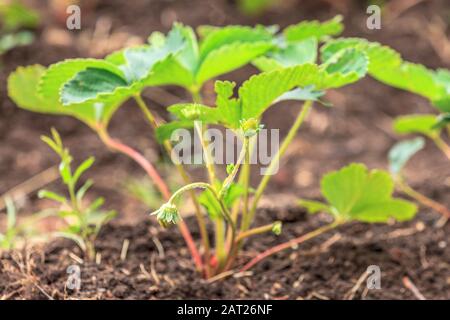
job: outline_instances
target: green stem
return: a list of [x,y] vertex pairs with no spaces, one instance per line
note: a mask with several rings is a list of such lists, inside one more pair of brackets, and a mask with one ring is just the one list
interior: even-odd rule
[[203,154],[205,158],[205,164],[208,174],[210,182],[213,186],[214,186],[216,179],[215,169],[213,161],[210,153],[209,152],[208,145],[206,141],[204,139],[204,135],[205,131],[202,124],[200,122],[196,121],[195,120],[194,126],[199,136],[200,142],[203,150]]
[[[210,275],[210,243],[205,220],[200,208],[198,200],[195,194],[195,192],[191,191],[190,196],[193,202],[195,210],[195,214],[196,218],[198,224],[204,250],[205,270],[207,279]],[[135,99],[139,107],[150,124],[155,133],[160,124],[158,123],[145,102],[142,98],[140,94],[135,95]],[[184,167],[180,162],[174,164],[183,180],[185,184],[190,184],[191,180]],[[169,157],[172,153],[172,146],[170,141],[165,141],[163,145]]]
[[263,226],[251,229],[241,233],[236,237],[236,243],[238,243],[242,240],[250,237],[256,235],[268,232],[271,232],[276,224],[280,222],[276,222]]
[[224,181],[221,189],[219,193],[219,197],[222,199],[228,189],[235,179],[236,176],[240,168],[242,163],[246,157],[248,151],[249,139],[250,138],[246,137],[244,139],[244,144],[241,151],[236,164],[235,165],[232,171],[227,177]]
[[326,225],[315,230],[305,234],[297,238],[284,243],[273,247],[259,254],[244,266],[241,270],[241,272],[245,272],[261,261],[270,256],[283,250],[291,248],[309,240],[316,237],[337,227],[344,223],[341,221],[334,221],[333,223]]
[[[205,189],[209,190],[220,205],[222,214],[224,219],[230,226],[232,231],[232,240],[234,244],[236,236],[236,227],[232,220],[231,215],[229,211],[224,203],[222,199],[220,199],[214,187],[207,183],[200,182],[196,182],[185,186],[176,191],[169,200],[168,203],[173,204],[180,195],[185,192],[196,189]],[[223,224],[223,219],[222,221],[216,220],[216,227],[218,226],[220,228],[217,228],[216,241],[219,246],[219,251],[216,252],[219,264],[219,268],[226,263],[226,255],[224,243],[221,239],[219,241],[217,238],[217,234],[221,234],[223,239],[225,239],[225,233],[221,227],[221,224]]]
[[192,97],[192,101],[193,99],[194,103],[197,103],[202,104],[203,102],[203,98],[200,91],[201,91],[200,87],[199,89],[195,89],[197,88],[189,90],[189,91]]
[[415,190],[405,181],[403,177],[398,177],[397,182],[398,187],[399,186],[400,190],[410,197],[414,199],[423,205],[430,208],[439,213],[447,218],[450,218],[450,210],[446,208],[446,207],[430,198]]
[[249,198],[250,176],[250,172],[251,174],[250,165],[250,150],[248,142],[246,145],[245,162],[244,162],[243,183],[244,188],[243,203],[243,211],[242,215],[243,217],[247,217],[248,216],[249,208]]
[[446,157],[450,160],[450,146],[439,136],[435,137],[432,137],[433,142],[434,142],[439,149],[443,152]]
[[296,134],[299,129],[304,122],[313,104],[313,101],[306,101],[303,106],[296,119],[293,125],[289,131],[280,148],[275,156],[272,160],[255,193],[255,196],[249,213],[243,217],[244,220],[241,229],[243,231],[248,230],[253,220],[259,202],[275,170],[279,164],[280,159],[285,153],[288,147],[292,141]]
[[136,94],[134,97],[135,100],[137,104],[143,113],[147,120],[150,124],[154,130],[159,127],[159,125],[156,120],[156,119],[153,115],[140,94]]

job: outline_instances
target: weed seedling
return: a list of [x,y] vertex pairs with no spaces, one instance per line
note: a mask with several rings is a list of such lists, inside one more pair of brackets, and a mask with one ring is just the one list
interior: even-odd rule
[[0,233],[0,250],[11,250],[21,246],[25,242],[29,240],[38,240],[44,236],[43,234],[38,232],[36,225],[40,220],[50,216],[49,212],[45,211],[33,214],[23,219],[20,223],[17,218],[17,210],[12,198],[5,197],[6,215],[6,220],[5,231]]
[[103,225],[109,221],[116,215],[116,211],[102,211],[101,208],[104,202],[104,198],[98,198],[92,202],[86,202],[85,197],[86,193],[93,184],[92,180],[88,180],[79,188],[77,188],[81,177],[94,163],[94,158],[90,158],[84,161],[77,167],[73,171],[71,167],[73,159],[68,149],[64,147],[60,136],[56,130],[52,129],[52,137],[43,136],[42,139],[60,158],[59,171],[62,181],[67,188],[68,193],[68,197],[48,190],[41,190],[38,194],[40,198],[50,199],[59,204],[59,207],[55,209],[56,215],[64,220],[67,226],[62,230],[53,234],[56,236],[63,237],[74,241],[83,251],[91,262],[95,257],[96,253],[95,248],[95,241],[99,232]]

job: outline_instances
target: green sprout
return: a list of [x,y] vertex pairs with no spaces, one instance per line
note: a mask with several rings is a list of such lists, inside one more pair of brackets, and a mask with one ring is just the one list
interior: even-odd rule
[[8,197],[5,198],[6,212],[6,220],[5,231],[0,233],[0,250],[12,250],[17,248],[28,241],[36,241],[45,238],[45,236],[37,230],[37,223],[51,214],[47,211],[45,211],[33,214],[18,221],[18,215],[16,207],[13,200]]
[[92,157],[82,162],[79,166],[72,170],[72,165],[73,159],[68,149],[64,147],[60,136],[56,130],[51,129],[52,137],[43,136],[42,139],[60,158],[59,171],[62,181],[67,188],[69,197],[47,190],[41,190],[38,194],[39,198],[43,198],[51,200],[60,205],[55,209],[56,215],[64,220],[67,226],[62,230],[54,233],[55,236],[67,238],[75,242],[83,251],[88,259],[92,261],[96,257],[95,241],[103,225],[115,217],[116,211],[106,211],[100,210],[105,200],[101,197],[92,202],[85,201],[86,194],[93,184],[93,180],[87,180],[81,187],[77,187],[82,176],[94,164],[94,158]]

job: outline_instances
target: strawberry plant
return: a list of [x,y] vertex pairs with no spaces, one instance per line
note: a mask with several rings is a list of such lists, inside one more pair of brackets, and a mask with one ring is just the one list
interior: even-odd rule
[[77,188],[81,176],[94,164],[94,158],[89,158],[81,163],[79,166],[72,170],[71,166],[73,159],[68,149],[64,147],[60,136],[56,130],[52,128],[52,137],[43,136],[42,139],[60,158],[59,171],[61,178],[67,188],[69,197],[47,190],[41,190],[38,194],[40,198],[50,199],[59,205],[55,210],[57,216],[63,219],[67,226],[62,230],[54,233],[55,236],[67,238],[75,242],[83,251],[89,260],[93,260],[96,254],[95,249],[95,240],[102,226],[109,221],[116,215],[116,211],[102,211],[101,208],[104,202],[104,198],[99,198],[88,204],[84,199],[86,194],[93,183],[92,180],[87,180],[81,187]]
[[[304,22],[287,28],[280,34],[276,34],[277,28],[232,26],[222,28],[203,26],[198,29],[200,41],[190,27],[176,24],[166,36],[156,32],[149,37],[149,44],[116,52],[103,59],[70,59],[46,68],[40,65],[19,68],[8,79],[8,93],[19,107],[35,112],[72,116],[83,122],[96,132],[105,145],[132,158],[143,168],[161,193],[166,203],[153,213],[162,226],[178,225],[198,270],[208,278],[232,268],[244,241],[251,236],[267,232],[281,233],[280,221],[254,228],[253,224],[259,202],[282,157],[312,108],[314,102],[319,102],[328,89],[336,89],[356,82],[365,76],[372,62],[364,47],[356,46],[330,52],[320,65],[317,60],[319,44],[340,33],[343,28],[340,16],[326,22]],[[198,133],[202,145],[208,182],[191,182],[183,164],[173,161],[186,184],[172,194],[157,170],[141,153],[109,135],[108,125],[115,112],[129,98],[134,99],[151,126],[158,140],[170,155],[173,147],[170,138],[177,128],[192,128]],[[263,116],[272,105],[284,100],[303,101],[301,107],[287,135],[254,192],[250,184],[250,159],[255,141],[262,127]],[[191,94],[193,102],[167,107],[174,120],[166,124],[158,120],[140,95],[147,86],[174,85],[183,87]],[[212,161],[206,131],[209,125],[220,126],[232,131],[243,143],[237,160],[227,166],[227,174],[222,176]],[[202,98],[202,88],[207,81],[251,62],[263,72],[246,80],[236,91],[236,84],[228,81],[215,81],[216,98],[215,106],[206,105]],[[185,192],[194,200],[195,214],[199,227],[203,250],[201,254],[178,210],[179,201]],[[52,140],[46,139],[63,159],[68,155],[56,135]],[[215,248],[211,248],[205,217],[213,220]],[[77,217],[81,215],[78,202],[66,201]],[[73,194],[75,183],[67,184]],[[64,200],[47,192],[48,197]],[[67,182],[75,177],[68,173]],[[201,206],[206,209],[207,216],[203,213]]]
[[[311,109],[313,102],[323,95],[326,89],[337,88],[354,82],[364,76],[367,63],[364,54],[353,50],[350,56],[340,56],[325,66],[310,63],[284,68],[279,68],[253,76],[239,87],[237,98],[233,94],[236,84],[228,81],[216,81],[215,88],[217,96],[215,107],[197,103],[173,105],[167,109],[177,118],[173,122],[162,125],[157,129],[157,136],[160,142],[167,141],[176,128],[195,128],[202,132],[199,121],[203,124],[215,124],[231,130],[242,140],[243,144],[238,160],[227,168],[227,175],[222,181],[218,176],[213,163],[206,161],[205,167],[209,177],[209,183],[202,182],[189,184],[180,189],[158,210],[153,213],[164,226],[181,221],[176,204],[182,193],[196,189],[205,190],[199,198],[215,225],[215,259],[211,266],[213,274],[225,271],[232,267],[234,261],[245,239],[256,234],[273,231],[280,232],[280,222],[275,222],[269,225],[253,228],[252,226],[258,205],[270,179],[277,167],[281,158]],[[252,201],[249,196],[251,188],[249,184],[250,178],[249,163],[252,141],[262,127],[261,122],[264,113],[274,104],[283,100],[297,100],[305,102],[287,136],[269,166],[256,191]],[[351,60],[353,68],[343,68],[344,62]],[[205,157],[208,159],[208,147],[203,143]]]

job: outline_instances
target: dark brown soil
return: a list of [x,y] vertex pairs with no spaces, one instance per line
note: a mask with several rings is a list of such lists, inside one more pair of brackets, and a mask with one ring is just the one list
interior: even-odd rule
[[[69,242],[57,241],[46,247],[44,251],[36,250],[28,254],[24,251],[3,255],[0,264],[0,295],[10,299],[69,299],[73,298],[94,299],[321,299],[417,299],[403,284],[402,278],[407,276],[427,299],[450,299],[450,245],[449,241],[450,224],[443,228],[435,228],[436,215],[421,215],[419,222],[404,223],[391,226],[352,224],[319,237],[295,250],[283,252],[265,260],[248,273],[231,276],[224,280],[208,283],[200,278],[194,269],[180,237],[171,230],[162,230],[154,223],[146,219],[136,225],[110,225],[105,228],[97,244],[99,252],[103,258],[100,264],[90,263],[79,264],[68,254],[73,253],[80,256],[80,251]],[[265,210],[260,212],[260,224],[275,219],[282,220],[285,224],[282,236],[267,235],[252,239],[248,244],[238,264],[245,263],[249,258],[265,248],[297,236],[324,223],[323,217],[311,217],[296,209],[277,211]],[[357,280],[371,264],[381,268],[381,289],[366,290],[366,280],[357,286]],[[67,269],[71,265],[81,265],[81,291],[72,291],[65,287],[68,278]],[[119,259],[125,238],[129,240],[130,245],[125,261]],[[163,249],[157,249],[156,243],[161,243]]]
[[[96,51],[79,40],[93,32],[97,17],[110,19],[112,35],[122,32],[143,39],[154,30],[166,31],[175,19],[194,26],[204,24],[279,24],[283,26],[305,19],[327,19],[338,13],[345,14],[346,36],[360,36],[385,43],[400,51],[406,59],[433,67],[450,67],[449,61],[437,54],[430,39],[430,24],[439,19],[449,21],[450,3],[445,0],[426,1],[402,13],[399,17],[376,32],[365,29],[365,1],[346,1],[344,6],[329,5],[335,1],[287,1],[285,5],[261,17],[247,18],[234,8],[233,1],[219,0],[98,1],[97,11],[83,12],[83,30],[72,34],[59,27],[44,4],[39,3],[46,17],[33,45],[11,51],[2,58],[4,68],[0,70],[0,195],[34,175],[56,164],[57,160],[39,140],[39,135],[48,133],[51,126],[56,127],[78,161],[93,154],[98,160],[89,175],[96,183],[92,196],[105,196],[107,207],[119,211],[119,219],[104,229],[98,243],[102,264],[82,264],[83,287],[79,293],[64,290],[67,266],[75,262],[68,253],[80,254],[70,243],[58,241],[28,256],[24,253],[3,256],[0,272],[0,297],[17,298],[178,298],[322,298],[343,299],[369,265],[379,265],[382,272],[382,289],[364,292],[364,282],[353,298],[377,299],[381,298],[408,299],[416,298],[402,283],[402,276],[408,276],[426,298],[450,299],[449,248],[449,226],[437,230],[433,225],[438,216],[422,209],[418,219],[410,223],[388,226],[355,224],[339,229],[333,239],[341,238],[325,251],[320,247],[332,234],[314,240],[295,251],[282,253],[255,267],[255,274],[229,278],[224,281],[211,284],[199,279],[177,232],[161,230],[155,222],[143,217],[149,209],[123,191],[123,181],[131,176],[140,178],[144,175],[131,160],[109,152],[89,129],[73,119],[33,114],[16,108],[6,96],[6,78],[17,66],[38,63],[45,65],[70,57],[93,56]],[[324,173],[352,162],[364,162],[371,168],[385,168],[388,149],[400,138],[392,132],[391,123],[394,116],[416,112],[431,112],[429,104],[419,97],[383,86],[370,78],[356,85],[329,93],[326,98],[334,104],[334,108],[317,107],[288,151],[284,165],[272,181],[269,193],[303,197],[319,197],[319,179]],[[412,185],[432,198],[449,206],[450,167],[446,158],[430,144],[425,151],[414,158],[406,173]],[[323,217],[307,217],[296,209],[288,210],[292,202],[275,199],[280,209],[261,212],[258,224],[277,218],[286,221],[283,235],[278,238],[269,235],[249,241],[240,263],[271,245],[295,237],[323,223]],[[112,133],[142,151],[150,159],[163,167],[160,150],[153,141],[148,127],[133,103],[127,103],[116,115],[111,125]],[[270,109],[264,121],[268,128],[280,128],[283,135],[298,107],[288,103]],[[187,99],[186,94],[178,89],[165,88],[170,95],[159,96],[149,89],[147,100],[161,117],[167,117],[164,108],[168,101]],[[48,206],[31,193],[19,207],[23,214],[35,212]],[[63,31],[63,38],[69,36],[69,43],[57,45],[46,40],[50,28]],[[248,66],[226,77],[241,83],[255,70]],[[119,257],[124,239],[130,239],[130,247],[126,261],[121,262]],[[153,238],[159,239],[165,248],[165,258],[159,257]],[[212,97],[211,86],[207,87],[204,95]],[[61,184],[51,183],[49,188],[57,190]],[[202,177],[200,172],[191,170],[195,177]],[[165,176],[170,177],[170,170],[163,170]],[[421,231],[420,220],[424,221],[425,229]],[[122,40],[110,40],[120,46]],[[259,178],[255,175],[254,186]]]

